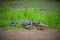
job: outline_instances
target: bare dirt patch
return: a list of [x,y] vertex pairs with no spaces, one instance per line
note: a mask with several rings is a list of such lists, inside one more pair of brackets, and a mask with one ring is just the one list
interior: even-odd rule
[[50,30],[30,30],[32,31],[26,30],[21,31],[9,30],[0,30],[0,40],[60,40],[60,31]]

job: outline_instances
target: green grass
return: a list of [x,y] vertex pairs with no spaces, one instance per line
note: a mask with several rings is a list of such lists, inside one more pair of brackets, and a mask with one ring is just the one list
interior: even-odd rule
[[18,23],[15,28],[12,28],[10,23],[13,21],[20,20],[29,20],[33,22],[42,22],[48,25],[48,29],[55,29],[60,30],[60,12],[55,11],[57,12],[49,12],[45,13],[45,12],[41,14],[40,12],[42,12],[40,10],[36,8],[37,9],[31,10],[26,9],[22,11],[18,10],[15,10],[6,6],[1,7],[4,9],[0,9],[0,28],[3,29],[9,29],[13,30],[11,29],[15,30],[16,29],[17,30],[24,29],[21,24]]
[[[12,28],[10,23],[12,22],[10,21],[23,20],[29,20],[33,22],[42,22],[48,25],[49,27],[47,28],[56,29],[60,29],[60,20],[59,22],[60,18],[59,20],[60,16],[60,14],[58,12],[54,13],[54,11],[52,14],[52,12],[40,14],[39,10],[36,9],[31,11],[32,10],[24,10],[23,12],[19,11],[20,10],[15,11],[12,9],[7,10],[9,9],[4,9],[6,10],[1,10],[0,13],[0,26],[1,28],[10,29],[23,29],[23,27],[19,24],[17,24],[15,28]],[[2,11],[4,12],[1,12]]]

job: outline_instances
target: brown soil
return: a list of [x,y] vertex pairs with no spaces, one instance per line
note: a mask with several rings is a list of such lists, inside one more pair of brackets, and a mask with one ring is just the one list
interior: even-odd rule
[[50,30],[30,30],[32,31],[27,30],[19,31],[7,30],[0,30],[0,40],[60,40],[60,31]]

